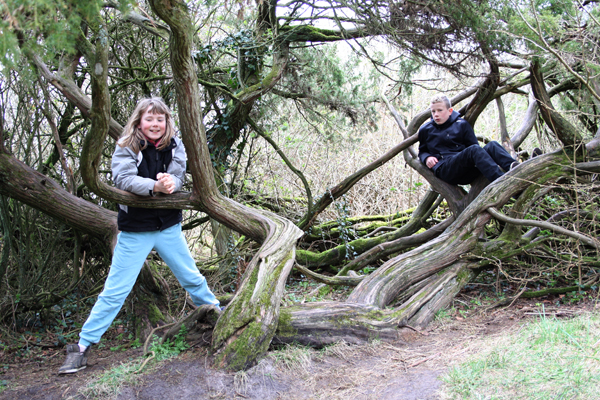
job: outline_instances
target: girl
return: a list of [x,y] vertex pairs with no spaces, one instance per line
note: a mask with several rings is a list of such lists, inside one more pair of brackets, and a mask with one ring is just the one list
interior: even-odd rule
[[[74,373],[86,367],[91,345],[98,342],[116,316],[133,286],[148,254],[154,248],[168,265],[181,284],[188,291],[195,305],[212,304],[219,307],[219,302],[208,287],[205,279],[198,271],[181,230],[182,212],[176,209],[145,209],[120,205],[118,220],[119,233],[109,273],[105,285],[81,331],[79,343],[67,346],[67,358],[58,374]],[[185,150],[180,139],[176,138],[170,110],[160,98],[143,99],[138,103],[123,132],[123,136],[117,144],[112,161],[113,179],[116,187],[142,196],[153,196],[157,193],[171,194],[180,190],[184,181],[186,166]]]

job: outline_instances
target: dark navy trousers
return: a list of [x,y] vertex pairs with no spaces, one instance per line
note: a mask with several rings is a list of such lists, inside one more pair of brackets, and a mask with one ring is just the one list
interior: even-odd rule
[[510,155],[499,143],[493,141],[486,144],[483,148],[478,145],[471,145],[464,150],[454,155],[446,157],[439,161],[439,166],[436,165],[435,171],[435,175],[442,180],[448,183],[462,185],[471,184],[481,173],[491,182],[503,175],[504,171],[508,171],[512,163],[516,161]]

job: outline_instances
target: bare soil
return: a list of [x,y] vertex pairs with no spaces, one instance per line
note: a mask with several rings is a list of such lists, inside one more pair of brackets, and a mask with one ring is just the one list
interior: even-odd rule
[[[174,358],[147,366],[141,374],[135,376],[131,383],[125,384],[112,395],[102,397],[125,400],[136,399],[338,399],[419,400],[444,398],[441,376],[454,364],[464,360],[466,356],[478,352],[486,339],[518,329],[522,323],[540,314],[540,300],[520,300],[508,308],[488,310],[482,307],[471,307],[461,312],[460,303],[466,304],[468,299],[463,297],[446,317],[435,322],[422,332],[403,327],[402,339],[394,343],[377,342],[359,346],[342,343],[320,350],[293,347],[272,351],[252,369],[237,373],[214,368],[205,348],[193,348]],[[1,355],[0,361],[4,367],[0,379],[7,388],[0,395],[0,399],[38,399],[42,400],[67,399],[85,399],[79,389],[106,371],[141,356],[141,349],[129,349],[125,351],[110,351],[108,343],[104,349],[94,349],[88,368],[73,375],[59,377],[56,373],[64,358],[64,349],[41,350],[27,359],[5,354]],[[591,311],[594,307],[593,303],[581,303],[575,306],[559,305],[555,301],[543,300],[546,315],[568,317]]]

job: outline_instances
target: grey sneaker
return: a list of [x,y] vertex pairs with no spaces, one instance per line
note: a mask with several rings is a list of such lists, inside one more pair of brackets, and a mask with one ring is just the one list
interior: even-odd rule
[[66,374],[75,373],[82,369],[86,368],[89,354],[90,354],[91,346],[88,346],[85,351],[86,352],[81,353],[78,344],[67,345],[67,356],[66,360],[63,365],[59,369],[58,374]]
[[536,147],[532,150],[531,158],[534,158],[543,154],[542,150],[540,148]]
[[514,169],[520,165],[518,161],[515,161],[511,163],[509,170],[513,170]]

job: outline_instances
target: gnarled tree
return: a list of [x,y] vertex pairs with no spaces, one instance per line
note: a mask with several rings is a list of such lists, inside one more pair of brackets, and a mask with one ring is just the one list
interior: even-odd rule
[[[433,3],[361,1],[294,2],[261,1],[252,9],[253,25],[241,28],[223,10],[180,0],[150,0],[142,13],[127,2],[57,2],[59,17],[46,4],[37,17],[10,1],[2,5],[4,43],[9,45],[2,63],[12,72],[2,77],[2,138],[0,150],[0,217],[6,229],[15,213],[6,200],[23,202],[64,223],[80,235],[90,235],[110,245],[115,239],[115,203],[151,208],[179,208],[198,211],[257,244],[226,310],[207,325],[195,326],[195,319],[209,315],[202,308],[180,323],[191,329],[212,330],[212,343],[219,365],[237,369],[250,367],[275,342],[297,342],[320,346],[339,340],[359,342],[372,338],[395,339],[403,325],[423,326],[481,271],[517,257],[565,259],[559,246],[577,246],[580,259],[593,265],[598,253],[598,203],[592,199],[582,209],[579,193],[597,191],[598,149],[596,104],[595,41],[590,39],[598,29],[595,4],[577,7],[558,1],[534,11],[494,2]],[[475,83],[454,95],[453,102],[469,101],[459,111],[477,129],[477,120],[484,110],[495,103],[503,114],[502,97],[510,93],[529,95],[530,103],[520,128],[512,135],[503,127],[501,141],[516,153],[535,125],[553,138],[556,149],[526,162],[491,184],[482,178],[468,188],[449,185],[437,179],[418,159],[413,148],[419,126],[429,117],[426,108],[407,122],[386,97],[370,93],[359,99],[341,91],[351,85],[337,65],[319,49],[310,49],[317,44],[346,41],[381,73],[389,77],[392,65],[371,54],[366,40],[378,36],[397,46],[400,56],[416,65],[436,66]],[[279,128],[261,119],[266,110],[296,109],[327,127],[324,111],[342,114],[353,123],[372,118],[369,106],[382,100],[395,119],[403,141],[313,199],[311,183],[286,155],[269,132]],[[135,97],[160,94],[177,110],[179,128],[188,156],[191,183],[185,193],[145,199],[111,187],[107,159]],[[350,236],[343,223],[318,223],[321,215],[356,184],[402,152],[405,162],[432,186],[414,211],[387,217],[374,217]],[[299,212],[278,204],[280,215],[266,210],[277,206],[249,189],[243,180],[237,180],[240,159],[252,160],[252,131],[265,138],[299,179],[306,197]],[[284,286],[296,261],[304,274],[326,284],[355,286],[345,301],[310,303],[281,308]],[[0,275],[4,275],[19,235],[13,230],[4,229]],[[589,15],[588,24],[572,35],[566,18],[578,13]],[[567,207],[563,214],[534,211],[558,196]],[[45,113],[29,112],[26,103],[44,93]],[[579,270],[579,284],[583,287],[598,278],[593,269]],[[561,109],[574,105],[583,111],[575,122],[562,115]],[[367,276],[347,276],[367,266],[375,270]],[[542,215],[547,221],[528,222],[524,215]],[[404,79],[393,81],[395,91],[408,85]],[[28,61],[31,69],[16,64],[17,57]],[[80,255],[69,268],[79,272]],[[236,199],[264,206],[251,208]],[[442,209],[442,220],[431,218]],[[520,62],[502,62],[509,56]],[[494,218],[498,228],[489,228]],[[546,40],[551,32],[557,40]],[[560,96],[560,107],[552,103]]]

